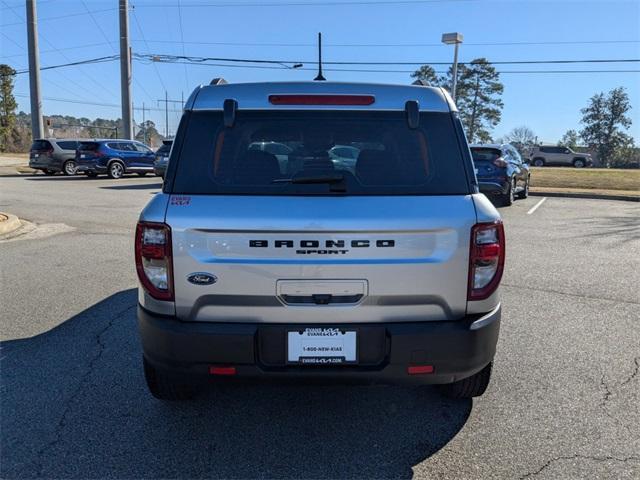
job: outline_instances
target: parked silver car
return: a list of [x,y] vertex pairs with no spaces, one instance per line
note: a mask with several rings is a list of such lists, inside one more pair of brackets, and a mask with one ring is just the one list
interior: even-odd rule
[[559,146],[553,146],[541,145],[532,147],[530,155],[530,164],[534,166],[539,167],[550,165],[563,166],[572,166],[578,168],[588,167],[592,165],[592,160],[590,154],[575,152],[571,148]]
[[[350,380],[390,383],[440,384],[451,397],[481,396],[489,383],[501,317],[499,287],[505,260],[505,235],[499,213],[478,189],[471,156],[454,103],[444,89],[431,87],[321,82],[210,85],[197,88],[188,99],[175,140],[162,192],[153,197],[140,215],[135,236],[135,259],[139,282],[138,323],[142,341],[144,370],[148,388],[155,397],[166,400],[190,399],[204,380],[279,378]],[[353,166],[332,159],[336,146],[358,148]],[[274,154],[261,145],[285,145]]]
[[62,172],[66,175],[75,175],[76,171],[76,165],[75,156],[78,143],[87,139],[76,139],[68,138],[64,139],[50,138],[46,139],[38,139],[33,142],[30,149],[29,164],[30,168],[39,170],[48,175],[53,175],[58,172]]

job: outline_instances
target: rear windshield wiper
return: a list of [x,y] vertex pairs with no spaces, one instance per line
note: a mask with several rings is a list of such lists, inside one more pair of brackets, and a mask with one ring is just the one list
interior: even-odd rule
[[323,175],[300,175],[285,179],[276,179],[271,183],[281,183],[304,184],[328,184],[332,185],[331,191],[346,191],[344,174],[325,174]]

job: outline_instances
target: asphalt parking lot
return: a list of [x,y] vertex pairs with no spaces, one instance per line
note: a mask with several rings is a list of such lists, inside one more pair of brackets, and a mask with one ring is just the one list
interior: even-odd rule
[[533,210],[542,197],[530,197],[502,210],[507,232],[507,266],[502,286],[503,322],[492,382],[485,396],[473,401],[443,399],[432,389],[348,386],[238,386],[213,391],[191,403],[166,405],[153,399],[145,390],[135,316],[136,286],[132,239],[136,218],[142,207],[160,188],[159,179],[131,177],[119,180],[14,175],[0,177],[0,208],[34,223],[24,235],[0,242],[1,391],[2,395],[0,473],[1,478],[453,478],[640,478],[640,220],[640,204],[629,202],[549,198]]

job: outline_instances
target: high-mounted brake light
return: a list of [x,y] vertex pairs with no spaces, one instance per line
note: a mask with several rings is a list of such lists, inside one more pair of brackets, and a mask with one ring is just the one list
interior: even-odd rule
[[468,301],[487,299],[497,289],[503,273],[505,257],[505,239],[502,221],[475,224],[471,231],[471,238],[468,289]]
[[138,277],[143,287],[151,297],[161,300],[170,301],[174,300],[172,268],[171,230],[169,226],[163,223],[147,222],[140,221],[136,227],[135,242],[135,258]]
[[345,105],[372,105],[375,101],[374,95],[365,95],[317,94],[274,94],[269,96],[269,102],[274,105],[334,105],[338,106]]

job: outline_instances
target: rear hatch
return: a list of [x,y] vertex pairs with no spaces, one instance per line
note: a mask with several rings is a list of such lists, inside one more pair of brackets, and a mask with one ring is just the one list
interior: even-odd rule
[[[221,112],[190,112],[180,152],[173,152],[172,162],[177,161],[164,190],[171,194],[165,221],[171,227],[176,314],[185,321],[265,322],[282,323],[379,322],[458,319],[466,312],[470,230],[477,220],[463,161],[449,113],[423,113],[418,129],[409,129],[403,112],[240,112],[233,128],[223,128]],[[357,160],[343,163],[328,154],[336,144],[356,149]],[[256,142],[278,142],[290,148],[288,155],[277,155],[249,147]]]
[[76,151],[76,161],[77,165],[90,165],[94,163],[99,156],[99,151],[100,143],[96,142],[80,142]]
[[479,180],[488,179],[504,176],[505,172],[506,162],[501,157],[501,150],[496,148],[486,147],[472,147],[471,150],[476,171],[476,174]]
[[54,149],[50,142],[47,140],[35,140],[32,144],[30,150],[30,155],[29,157],[31,165],[42,164],[48,164],[52,157]]

